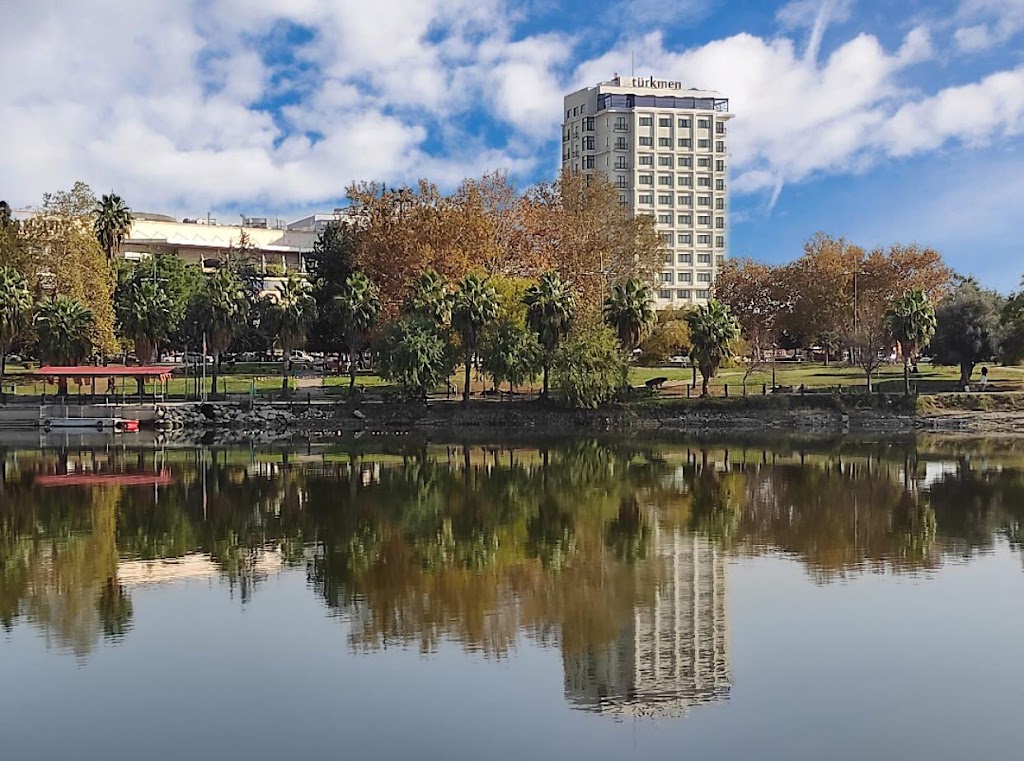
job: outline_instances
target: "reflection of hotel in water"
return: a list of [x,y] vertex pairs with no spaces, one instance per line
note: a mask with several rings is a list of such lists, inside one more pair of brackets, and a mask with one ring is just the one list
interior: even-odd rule
[[576,653],[563,653],[566,698],[574,707],[610,714],[646,716],[682,715],[692,706],[727,698],[730,687],[726,603],[726,560],[714,543],[704,538],[664,529],[656,531],[651,544],[651,562],[657,564],[658,582],[654,603],[639,605],[614,641]]

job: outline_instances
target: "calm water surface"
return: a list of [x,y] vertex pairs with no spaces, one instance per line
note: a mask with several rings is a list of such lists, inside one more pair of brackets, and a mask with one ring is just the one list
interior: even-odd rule
[[3,759],[546,759],[698,758],[705,759],[1020,759],[1024,746],[1024,686],[1021,525],[1024,514],[1024,445],[980,441],[790,445],[580,442],[562,445],[466,447],[375,441],[298,451],[170,450],[133,445],[0,450],[0,750]]

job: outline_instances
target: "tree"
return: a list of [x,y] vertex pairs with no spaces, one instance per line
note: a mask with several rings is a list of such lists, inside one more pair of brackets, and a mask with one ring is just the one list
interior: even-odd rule
[[111,262],[120,251],[123,241],[130,231],[132,220],[131,210],[127,207],[122,198],[112,192],[102,196],[99,202],[92,211],[94,219],[94,230],[98,243],[106,255],[108,262]]
[[542,397],[547,397],[549,392],[549,373],[552,361],[562,341],[572,327],[576,312],[576,301],[571,285],[563,281],[556,271],[543,273],[537,283],[528,288],[523,300],[527,308],[526,323],[536,335],[542,351],[541,364],[543,372]]
[[[64,296],[58,296],[41,305],[37,311],[35,323],[39,354],[46,364],[65,366],[77,366],[92,354],[95,346],[95,321],[90,310],[80,302]],[[60,394],[67,395],[67,378],[60,378]]]
[[[611,293],[605,300],[603,310],[604,320],[615,332],[628,361],[633,351],[649,332],[655,321],[652,290],[646,282],[636,276],[614,285]],[[628,376],[624,370],[621,383],[626,386]]]
[[449,288],[444,278],[433,269],[428,269],[417,276],[413,283],[410,294],[403,305],[403,311],[409,316],[420,316],[432,322],[438,327],[443,329],[450,326],[455,295]]
[[728,307],[739,326],[741,334],[748,347],[748,359],[743,377],[744,393],[750,375],[763,365],[765,352],[769,349],[774,353],[777,342],[777,324],[786,316],[792,305],[790,293],[783,282],[780,269],[748,259],[727,261],[716,279],[714,289],[715,297]]
[[688,315],[687,320],[690,330],[692,346],[691,359],[702,374],[702,396],[707,396],[709,382],[715,375],[722,362],[731,357],[733,352],[733,345],[740,333],[739,328],[728,307],[716,299],[710,299],[706,305],[700,305]]
[[174,305],[164,290],[153,280],[132,276],[125,288],[119,289],[116,305],[116,311],[121,335],[134,343],[136,355],[139,362],[143,364],[150,362],[160,345],[170,334],[174,327]]
[[552,383],[568,406],[578,408],[595,408],[611,400],[621,388],[628,369],[615,333],[606,325],[578,324],[565,339],[556,354],[552,367]]
[[34,303],[31,293],[23,277],[11,267],[0,267],[0,383],[6,373],[6,361],[14,343],[30,325]]
[[196,296],[195,319],[205,338],[204,343],[214,356],[214,363],[211,381],[211,394],[216,394],[217,384],[221,354],[230,344],[240,327],[249,305],[241,283],[231,271],[223,269],[207,277],[202,291]]
[[910,396],[910,365],[916,361],[918,353],[927,346],[935,332],[936,326],[935,310],[926,294],[920,290],[911,290],[892,302],[886,314],[886,324],[889,334],[900,344],[904,366],[904,389],[906,395]]
[[480,360],[483,371],[492,378],[496,390],[504,382],[508,382],[510,392],[514,392],[515,388],[531,381],[535,378],[542,362],[542,349],[535,335],[530,331],[510,320],[504,320],[491,330],[486,331],[480,347]]
[[284,283],[279,288],[279,293],[273,307],[273,323],[278,344],[282,351],[282,395],[287,396],[290,390],[289,385],[291,364],[291,351],[303,345],[309,328],[315,318],[316,304],[310,293],[310,287],[307,281],[295,274],[290,274]]
[[341,354],[345,347],[344,328],[336,299],[343,289],[346,281],[353,272],[353,263],[358,246],[358,232],[354,226],[346,222],[331,222],[321,232],[313,244],[313,252],[306,257],[307,270],[313,285],[311,294],[317,303],[317,316],[309,332],[308,345],[314,350]]
[[956,288],[951,296],[936,309],[936,331],[931,343],[933,361],[938,364],[960,366],[960,388],[968,388],[975,366],[980,362],[988,361],[1000,353],[1002,334],[1001,315],[1004,305],[1002,297],[995,292],[981,289],[973,279],[966,279]]
[[470,379],[472,360],[478,350],[483,330],[497,318],[499,306],[497,294],[493,287],[475,274],[465,276],[455,296],[452,314],[452,325],[460,337],[464,355],[465,372],[463,401],[468,402],[470,398]]
[[639,363],[646,366],[662,366],[672,357],[687,356],[691,348],[690,332],[686,317],[689,310],[674,310],[668,309],[658,313],[657,323],[648,336],[640,344]]
[[342,323],[344,327],[345,340],[350,354],[350,389],[354,389],[356,381],[357,357],[360,356],[366,344],[370,332],[376,323],[381,310],[381,303],[378,290],[372,281],[362,272],[354,272],[346,279],[343,291],[336,298]]
[[1024,358],[1024,290],[1011,296],[1007,301],[1001,315],[1001,326],[1003,335],[1002,358],[1005,363],[1011,365],[1020,363]]
[[25,249],[20,240],[20,226],[17,220],[13,218],[11,208],[7,202],[0,200],[0,267],[9,267],[19,272],[24,276],[29,268]]
[[435,324],[421,317],[405,317],[389,324],[380,337],[377,343],[381,376],[387,380],[398,383],[408,392],[425,402],[429,391],[449,379],[454,367],[454,356],[447,338]]

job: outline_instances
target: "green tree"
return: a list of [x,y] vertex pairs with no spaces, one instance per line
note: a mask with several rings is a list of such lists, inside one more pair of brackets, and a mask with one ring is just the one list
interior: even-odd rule
[[354,389],[356,382],[357,359],[362,353],[366,345],[370,332],[376,323],[381,311],[381,302],[379,292],[374,283],[363,272],[353,272],[346,280],[342,291],[336,298],[340,318],[344,328],[345,343],[349,351],[350,389]]
[[470,274],[464,278],[455,296],[452,313],[452,324],[460,337],[464,355],[465,372],[463,398],[464,402],[468,402],[470,398],[470,375],[473,358],[479,348],[481,337],[484,329],[496,319],[499,307],[497,292],[487,281],[480,278],[475,274]]
[[649,332],[655,321],[653,293],[649,285],[639,278],[634,277],[614,285],[610,294],[604,302],[603,313],[605,322],[614,330],[623,349],[629,356]]
[[542,396],[546,398],[549,392],[549,373],[552,361],[562,341],[572,327],[576,311],[576,303],[574,294],[570,285],[562,281],[557,272],[543,273],[537,283],[528,288],[523,300],[527,308],[526,319],[527,325],[536,335],[542,351],[541,364],[543,373]]
[[721,363],[732,356],[734,343],[739,336],[739,329],[727,306],[715,299],[710,299],[706,305],[700,305],[687,316],[692,345],[690,357],[702,375],[702,396],[707,396],[709,380],[714,377]]
[[[41,305],[37,311],[35,323],[39,354],[46,364],[65,366],[79,365],[92,354],[95,346],[95,321],[91,311],[80,302],[65,296],[58,296]],[[59,388],[62,395],[67,394],[67,379],[61,378]]]
[[556,354],[552,367],[552,383],[568,406],[578,408],[595,408],[613,398],[619,390],[628,369],[615,334],[609,327],[602,325],[578,325],[569,334]]
[[115,304],[120,336],[134,343],[136,357],[141,365],[153,360],[154,355],[162,342],[166,340],[175,326],[174,315],[174,305],[164,290],[151,279],[132,277],[124,288],[119,288]]
[[317,303],[317,316],[309,332],[308,344],[312,350],[341,354],[345,347],[344,324],[335,298],[342,293],[345,283],[354,270],[353,262],[358,247],[359,233],[353,225],[341,222],[331,222],[321,232],[313,244],[313,252],[306,257],[307,268],[313,287],[311,294]]
[[273,308],[273,321],[277,342],[282,351],[282,395],[287,396],[289,392],[290,369],[292,364],[290,355],[292,350],[300,347],[304,344],[308,330],[315,318],[316,304],[310,293],[310,286],[306,280],[294,274],[290,274],[286,280],[279,288],[279,293]]
[[454,355],[447,337],[433,322],[421,317],[406,317],[393,322],[384,330],[377,343],[380,375],[385,379],[399,384],[409,393],[424,401],[431,390],[448,379],[454,368]]
[[920,289],[908,291],[891,303],[886,313],[886,328],[893,339],[899,342],[903,356],[904,370],[904,388],[906,396],[910,394],[910,366],[916,359],[919,352],[926,348],[936,329],[936,318],[935,311],[927,295]]
[[492,329],[487,331],[481,343],[480,352],[481,367],[486,374],[491,377],[496,389],[504,382],[508,382],[510,391],[514,392],[516,386],[521,386],[533,380],[541,367],[543,352],[534,334],[511,320],[504,320]]
[[421,316],[443,329],[450,326],[455,297],[444,278],[434,270],[428,269],[420,274],[413,283],[412,290],[403,307],[403,311],[409,316]]
[[33,307],[33,298],[24,278],[15,269],[8,267],[0,267],[0,384],[6,372],[6,361],[14,343],[30,325]]
[[94,220],[93,224],[96,237],[99,244],[105,253],[108,261],[112,261],[119,252],[125,238],[130,231],[132,220],[131,210],[127,207],[122,198],[113,193],[102,196],[92,212]]
[[973,371],[978,363],[990,360],[1000,353],[1002,334],[1001,316],[1005,303],[1000,295],[994,292],[981,289],[972,278],[962,282],[948,299],[936,309],[936,331],[930,345],[935,364],[960,366],[960,384],[963,389],[969,385]]
[[213,354],[215,360],[211,380],[211,394],[216,394],[221,354],[229,345],[241,326],[249,306],[242,284],[230,270],[223,269],[206,278],[203,288],[196,298],[193,316],[205,339],[206,346]]
[[691,348],[689,327],[686,321],[687,310],[668,310],[659,311],[657,323],[651,332],[641,343],[639,347],[641,351],[639,358],[640,363],[647,366],[661,366],[671,357],[688,355]]
[[[1019,364],[1024,358],[1024,290],[1013,295],[1007,300],[1001,315],[1001,326],[1003,335],[1002,358],[1007,365]],[[1022,287],[1024,287],[1024,279],[1022,279]]]

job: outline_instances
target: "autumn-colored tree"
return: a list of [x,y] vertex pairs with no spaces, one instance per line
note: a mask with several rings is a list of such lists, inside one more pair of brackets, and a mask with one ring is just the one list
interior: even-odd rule
[[608,179],[599,175],[583,176],[564,171],[555,182],[540,184],[529,190],[524,198],[522,219],[528,255],[545,269],[553,270],[575,286],[581,311],[592,314],[599,311],[613,283],[635,278],[650,283],[662,265],[664,253],[652,217],[648,215],[633,216],[620,202],[619,191]]

